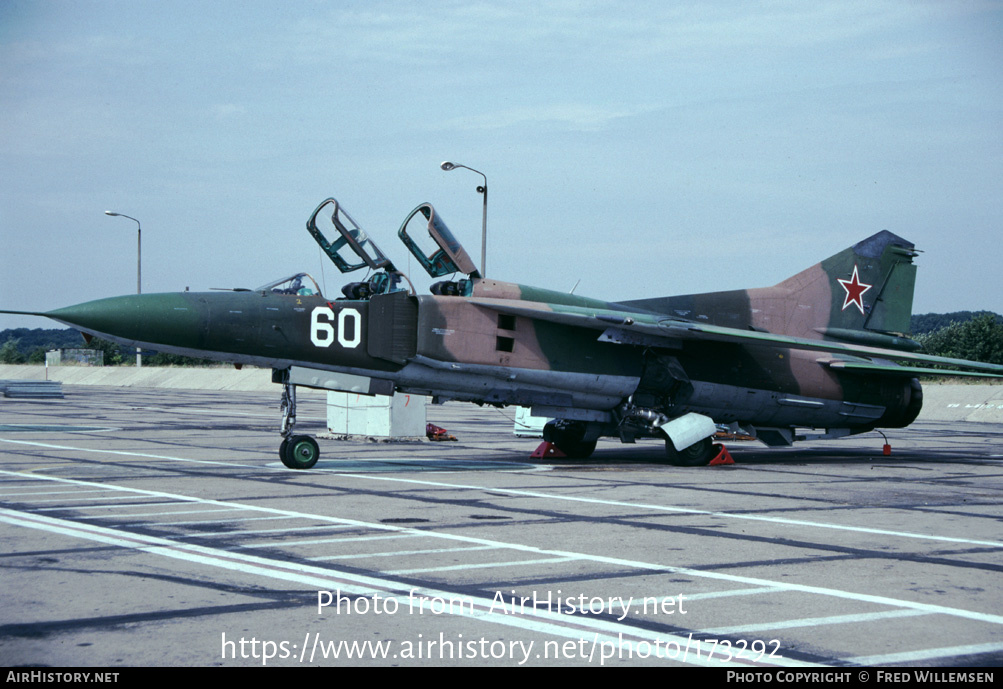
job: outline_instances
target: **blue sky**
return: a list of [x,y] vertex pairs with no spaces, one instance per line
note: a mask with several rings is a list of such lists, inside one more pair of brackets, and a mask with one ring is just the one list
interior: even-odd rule
[[[334,195],[398,265],[407,268],[407,254],[394,235],[402,220],[418,203],[430,200],[476,260],[480,252],[480,177],[464,170],[442,172],[438,163],[449,159],[486,172],[490,186],[488,268],[490,277],[565,290],[616,300],[770,285],[884,228],[922,248],[914,311],[1003,310],[1000,231],[1003,212],[1003,5],[999,2],[741,2],[675,3],[589,2],[396,2],[47,2],[0,2],[0,308],[43,310],[135,291],[135,223],[103,214],[108,209],[139,218],[143,225],[143,292],[254,286],[302,270],[314,273],[334,295],[344,281],[303,228],[316,204]],[[50,327],[50,321],[0,315],[0,327]]]

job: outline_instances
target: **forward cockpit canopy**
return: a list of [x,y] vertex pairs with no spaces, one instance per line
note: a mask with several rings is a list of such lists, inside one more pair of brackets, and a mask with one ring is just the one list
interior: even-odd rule
[[[328,198],[316,208],[307,223],[307,229],[324,251],[335,264],[341,272],[346,273],[366,267],[373,270],[385,269],[391,272],[395,270],[394,266],[367,234],[339,204],[335,198]],[[324,230],[336,238],[332,243],[328,240]]]
[[297,274],[260,286],[254,291],[263,292],[269,292],[276,294],[308,296],[322,296],[321,290],[318,284],[310,274],[306,273],[297,273]]

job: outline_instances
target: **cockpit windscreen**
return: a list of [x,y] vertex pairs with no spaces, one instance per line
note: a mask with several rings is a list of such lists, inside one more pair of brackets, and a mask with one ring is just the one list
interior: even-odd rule
[[271,282],[257,288],[255,291],[262,292],[269,292],[276,294],[308,296],[322,296],[318,283],[307,273],[297,273],[295,275]]

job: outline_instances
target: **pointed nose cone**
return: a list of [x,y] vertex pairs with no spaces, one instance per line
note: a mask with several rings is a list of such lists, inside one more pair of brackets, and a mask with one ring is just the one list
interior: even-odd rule
[[195,301],[182,294],[151,294],[122,296],[97,300],[50,311],[46,316],[92,334],[125,344],[143,343],[148,344],[190,344],[192,338],[202,331],[205,322]]
[[97,334],[120,334],[124,336],[132,331],[134,318],[139,304],[135,297],[125,296],[97,300],[50,311],[46,315],[51,318],[85,331]]

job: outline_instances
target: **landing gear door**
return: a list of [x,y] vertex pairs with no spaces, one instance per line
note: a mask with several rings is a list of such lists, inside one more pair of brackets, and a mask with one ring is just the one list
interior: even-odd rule
[[[384,269],[393,270],[393,265],[366,233],[339,204],[335,198],[328,198],[318,206],[307,222],[307,229],[324,251],[335,264],[341,272],[346,273],[365,267],[375,270]],[[334,242],[329,242],[324,231],[335,237]]]
[[479,278],[480,275],[469,256],[436,212],[431,204],[423,203],[412,211],[402,225],[398,233],[399,237],[431,277],[441,277],[460,272],[472,278]]

